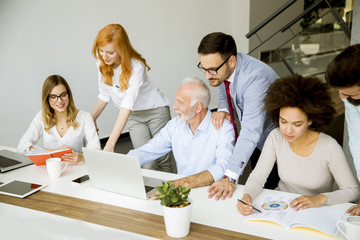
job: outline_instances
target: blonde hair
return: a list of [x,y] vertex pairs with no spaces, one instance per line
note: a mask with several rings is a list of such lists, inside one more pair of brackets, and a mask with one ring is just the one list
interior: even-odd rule
[[68,84],[64,78],[58,75],[51,75],[44,81],[42,91],[42,117],[44,125],[44,128],[46,132],[50,133],[50,129],[57,123],[55,118],[54,109],[50,106],[48,98],[50,93],[55,86],[62,85],[65,87],[69,97],[69,104],[67,108],[67,118],[66,123],[73,127],[75,129],[79,126],[75,119],[79,110],[76,107],[72,95],[71,90]]
[[136,59],[144,63],[148,70],[151,68],[147,65],[146,61],[132,46],[125,30],[120,24],[109,24],[99,31],[94,43],[92,51],[92,55],[98,60],[100,60],[100,64],[99,69],[102,75],[102,80],[106,85],[112,86],[112,77],[114,76],[113,67],[105,63],[99,52],[99,48],[108,44],[113,43],[115,49],[120,56],[121,72],[119,80],[120,91],[124,91],[128,89],[128,80],[130,77],[132,72],[131,63],[132,58]]

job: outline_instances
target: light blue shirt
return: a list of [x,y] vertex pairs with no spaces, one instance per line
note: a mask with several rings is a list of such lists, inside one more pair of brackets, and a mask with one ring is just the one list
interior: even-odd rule
[[208,110],[207,114],[195,132],[195,134],[193,134],[187,122],[181,120],[177,117],[169,121],[163,129],[145,145],[129,152],[128,155],[135,156],[140,159],[140,164],[143,165],[156,159],[164,155],[172,150],[177,166],[178,174],[185,176],[190,176],[208,170],[216,182],[224,176],[224,172],[227,166],[233,151],[234,141],[234,132],[231,124],[224,120],[222,129],[216,130],[211,121],[211,112]]
[[358,180],[360,181],[360,105],[356,106],[350,103],[345,99],[342,99],[345,105],[345,118],[346,120],[349,137],[349,146],[353,159],[354,165],[355,167]]
[[[271,131],[276,126],[267,115],[264,109],[264,99],[269,86],[278,76],[271,68],[264,63],[250,56],[239,52],[237,55],[236,66],[235,70],[228,80],[230,83],[230,93],[236,114],[240,122],[241,128],[235,147],[225,174],[233,179],[237,179],[243,172],[253,152],[256,147],[261,150],[264,144],[266,138]],[[219,85],[219,102],[218,109],[228,109],[228,106],[224,84]]]

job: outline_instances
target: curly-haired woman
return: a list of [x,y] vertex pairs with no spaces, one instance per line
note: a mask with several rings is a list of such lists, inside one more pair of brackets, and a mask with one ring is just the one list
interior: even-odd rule
[[[258,163],[246,182],[242,199],[246,201],[251,205],[253,200],[262,190],[264,184],[275,162],[277,163],[280,180],[276,190],[301,194],[291,202],[290,206],[297,210],[321,206],[325,204],[332,204],[343,203],[357,200],[360,195],[359,187],[349,167],[342,149],[333,138],[316,130],[329,124],[335,113],[329,91],[329,86],[316,78],[296,75],[288,77],[277,79],[268,89],[264,107],[273,120],[279,123],[279,128],[274,129],[268,136]],[[238,202],[237,207],[241,214],[248,215],[254,211],[251,207]],[[338,190],[333,191],[334,180],[340,186]]]

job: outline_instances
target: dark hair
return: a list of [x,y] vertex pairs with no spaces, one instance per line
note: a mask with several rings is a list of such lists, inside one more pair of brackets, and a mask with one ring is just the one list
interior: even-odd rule
[[360,44],[356,44],[348,47],[344,50],[331,61],[327,68],[326,75],[326,79],[333,87],[338,88],[344,88],[351,87],[356,85],[360,86]]
[[274,122],[278,123],[280,109],[284,107],[296,107],[303,111],[307,116],[309,120],[312,120],[311,128],[318,129],[330,124],[336,112],[333,106],[333,102],[329,91],[330,87],[328,84],[315,77],[303,77],[299,75],[295,75],[277,79],[268,87],[267,94],[264,100],[264,108]]
[[221,56],[223,60],[233,55],[236,56],[237,54],[237,50],[235,41],[232,36],[221,32],[214,32],[205,36],[201,41],[198,48],[198,53],[201,54],[205,54],[220,53]]

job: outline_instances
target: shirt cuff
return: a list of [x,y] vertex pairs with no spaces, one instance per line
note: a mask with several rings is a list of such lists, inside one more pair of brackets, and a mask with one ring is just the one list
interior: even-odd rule
[[221,180],[224,175],[224,169],[217,165],[212,165],[214,166],[211,166],[207,169],[213,177],[214,178],[214,182],[216,182],[220,180]]
[[99,93],[98,98],[103,101],[108,103],[110,101],[110,97],[105,96],[101,94],[100,95]]
[[224,108],[220,108],[222,109],[218,109],[217,112],[222,111],[222,112],[226,112],[226,113],[230,114],[228,110],[229,109]]
[[239,174],[237,174],[227,169],[228,170],[226,170],[224,175],[236,180],[237,183],[239,176]]

